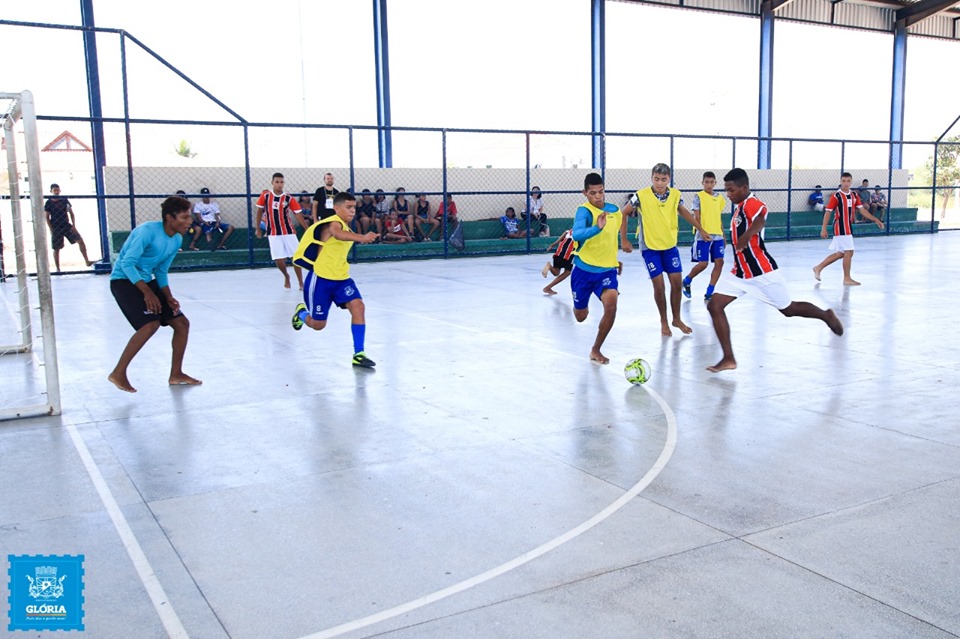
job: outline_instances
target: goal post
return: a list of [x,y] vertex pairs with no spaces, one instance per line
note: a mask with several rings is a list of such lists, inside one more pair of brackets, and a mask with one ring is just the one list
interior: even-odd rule
[[[61,404],[53,307],[41,173],[36,114],[31,91],[11,93],[0,92],[0,115],[2,119],[6,154],[16,271],[16,278],[9,278],[3,272],[3,288],[15,282],[16,294],[8,297],[16,299],[16,308],[11,314],[16,320],[17,339],[7,346],[7,335],[0,337],[0,382],[3,386],[4,401],[0,402],[0,420],[61,414]],[[17,157],[17,124],[22,126],[28,185],[38,304],[36,308],[31,305],[27,258],[28,253],[20,188],[19,164]],[[10,307],[6,289],[3,293],[5,305]],[[34,324],[35,315],[39,315],[39,327]]]

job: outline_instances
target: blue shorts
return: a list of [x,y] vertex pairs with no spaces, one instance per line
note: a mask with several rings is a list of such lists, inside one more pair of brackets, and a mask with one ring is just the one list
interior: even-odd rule
[[618,290],[617,268],[613,268],[602,272],[594,272],[574,267],[570,280],[575,310],[587,308],[591,293],[600,298],[605,289]]
[[678,247],[674,247],[666,250],[658,250],[646,249],[642,251],[642,255],[646,264],[650,278],[652,279],[659,276],[663,273],[682,273],[682,266]]
[[[216,223],[205,223],[202,225],[202,229],[205,234],[211,233],[217,229]],[[221,222],[219,228],[222,233],[225,233],[231,228],[229,224]]]
[[695,240],[691,248],[691,258],[692,262],[702,262],[724,260],[725,241],[721,239],[710,241]]
[[315,320],[324,321],[328,320],[327,313],[332,303],[336,303],[337,307],[344,308],[349,301],[356,299],[362,299],[354,281],[350,278],[343,280],[330,280],[319,277],[311,270],[307,274],[304,283],[304,302],[307,307],[311,317]]

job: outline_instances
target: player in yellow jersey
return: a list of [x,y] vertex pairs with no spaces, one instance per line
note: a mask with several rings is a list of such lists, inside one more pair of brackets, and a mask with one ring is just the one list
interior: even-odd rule
[[354,349],[352,365],[371,369],[376,363],[364,354],[365,326],[365,306],[355,283],[349,275],[348,253],[354,242],[371,243],[379,237],[375,231],[360,235],[349,230],[356,213],[356,199],[351,193],[340,192],[333,199],[333,214],[322,218],[308,228],[301,239],[293,258],[293,263],[307,270],[303,288],[304,302],[298,305],[291,321],[294,330],[300,330],[304,324],[317,331],[322,330],[326,325],[331,304],[344,308],[351,314]]
[[572,235],[578,246],[573,261],[574,266],[570,280],[574,304],[574,316],[577,322],[583,322],[589,314],[588,305],[591,295],[597,295],[603,306],[603,315],[599,323],[597,336],[590,354],[590,359],[601,364],[609,364],[609,359],[602,354],[600,349],[616,318],[618,295],[618,232],[621,214],[619,208],[613,204],[605,202],[605,191],[602,175],[591,173],[585,177],[583,194],[588,198],[576,211]]
[[702,182],[703,190],[695,195],[691,207],[692,212],[709,235],[705,237],[694,231],[695,236],[691,251],[694,264],[690,272],[682,281],[684,297],[691,298],[691,281],[707,268],[708,262],[712,261],[714,265],[704,299],[709,302],[722,272],[724,260],[725,243],[721,219],[721,214],[726,205],[726,200],[722,194],[715,194],[716,176],[711,170],[703,174]]
[[682,279],[682,265],[677,247],[678,231],[678,215],[686,220],[703,235],[708,234],[684,205],[680,190],[670,188],[671,169],[667,164],[659,163],[652,168],[652,186],[637,191],[623,208],[623,222],[620,229],[622,249],[629,254],[634,249],[627,237],[627,217],[636,211],[639,217],[637,238],[653,287],[655,301],[660,315],[662,336],[671,336],[672,332],[667,319],[666,308],[665,285],[661,275],[666,272],[671,284],[670,300],[673,317],[672,325],[686,335],[693,332],[680,318],[680,310]]

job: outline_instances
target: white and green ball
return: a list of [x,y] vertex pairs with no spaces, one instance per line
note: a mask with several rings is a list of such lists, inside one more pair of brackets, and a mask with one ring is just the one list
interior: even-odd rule
[[649,378],[651,373],[649,364],[644,360],[640,358],[635,358],[628,362],[624,368],[624,374],[628,382],[635,385],[639,385],[645,383]]

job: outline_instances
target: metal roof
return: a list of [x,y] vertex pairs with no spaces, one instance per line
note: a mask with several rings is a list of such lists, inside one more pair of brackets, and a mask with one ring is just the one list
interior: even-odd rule
[[759,16],[764,1],[772,8],[777,19],[874,31],[893,32],[900,20],[907,27],[907,34],[953,40],[960,40],[960,3],[953,0],[615,0],[621,2],[667,6],[739,15]]

